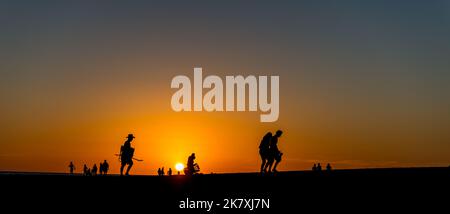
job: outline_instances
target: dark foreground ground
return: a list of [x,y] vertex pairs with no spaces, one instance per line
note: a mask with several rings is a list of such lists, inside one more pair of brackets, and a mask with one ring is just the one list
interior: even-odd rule
[[[245,174],[217,174],[211,175],[158,177],[154,176],[139,176],[121,177],[117,176],[95,177],[72,176],[57,174],[0,173],[2,188],[1,206],[13,209],[15,214],[28,210],[50,212],[81,211],[89,213],[97,211],[103,213],[111,211],[115,213],[122,211],[129,213],[161,213],[190,211],[196,213],[238,212],[305,213],[328,211],[343,213],[353,212],[364,213],[376,211],[383,213],[390,211],[415,211],[426,208],[428,214],[432,210],[448,213],[450,209],[450,168],[406,168],[397,169],[336,170],[330,173],[296,172],[284,172],[268,176],[251,173]],[[180,208],[181,201],[186,201],[187,197],[191,201],[215,201],[209,212],[206,208],[186,209]],[[265,207],[256,199],[262,199],[269,202],[269,208]]]

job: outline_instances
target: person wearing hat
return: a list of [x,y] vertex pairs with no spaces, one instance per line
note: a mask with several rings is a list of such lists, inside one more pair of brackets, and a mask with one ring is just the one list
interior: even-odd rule
[[131,141],[135,138],[133,134],[128,134],[127,139],[124,144],[124,145],[121,146],[120,154],[119,157],[121,162],[120,173],[121,177],[123,174],[123,170],[126,164],[127,165],[128,165],[127,171],[126,171],[125,175],[129,175],[129,172],[133,164],[134,147],[133,149],[131,146]]

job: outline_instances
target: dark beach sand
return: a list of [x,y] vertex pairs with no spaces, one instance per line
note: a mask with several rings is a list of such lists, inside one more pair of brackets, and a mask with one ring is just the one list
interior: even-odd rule
[[[224,212],[249,211],[243,208],[237,209],[223,209],[223,199],[247,198],[270,199],[270,209],[257,209],[250,212],[269,212],[305,210],[319,211],[323,209],[339,211],[365,213],[364,209],[383,212],[387,209],[413,210],[417,208],[430,207],[442,207],[450,209],[450,168],[442,167],[439,168],[403,168],[379,169],[334,170],[330,173],[325,172],[319,173],[308,171],[282,172],[275,175],[263,176],[256,173],[216,174],[209,175],[160,177],[154,176],[137,176],[121,177],[117,175],[88,177],[58,173],[30,173],[4,172],[0,173],[0,178],[3,186],[2,193],[7,196],[1,201],[5,204],[23,202],[26,206],[16,206],[16,211],[32,207],[34,211],[60,210],[60,207],[80,211],[122,211],[146,213],[152,213],[157,210],[173,210],[180,212],[188,210],[179,208],[181,200],[213,200],[222,206],[213,207],[210,213]],[[190,209],[196,213],[208,213],[204,209]]]

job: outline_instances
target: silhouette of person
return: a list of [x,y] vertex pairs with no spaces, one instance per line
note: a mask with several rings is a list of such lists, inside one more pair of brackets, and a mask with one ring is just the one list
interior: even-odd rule
[[87,176],[89,174],[89,170],[87,166],[85,165],[87,164],[84,164],[83,169],[83,175]]
[[92,169],[92,175],[95,175],[93,176],[97,175],[97,171],[98,169],[96,164],[95,163]]
[[104,170],[104,166],[102,162],[100,162],[99,167],[99,175],[103,175]]
[[172,174],[172,169],[170,167],[168,171],[168,176],[171,176]]
[[194,164],[195,157],[196,159],[195,153],[193,153],[188,157],[187,166],[185,169],[185,174],[188,175],[192,175],[199,171],[199,168],[197,164],[195,162]]
[[318,163],[317,167],[317,171],[320,172],[322,171],[322,168],[320,163]]
[[268,132],[263,138],[260,143],[259,148],[259,153],[262,161],[260,169],[260,173],[266,172],[265,167],[269,157],[269,147],[272,136],[272,132]]
[[161,176],[161,168],[158,168],[158,172],[157,170],[158,176]]
[[165,175],[164,168],[163,166],[161,170],[161,175],[164,176]]
[[326,170],[329,172],[331,172],[332,168],[330,164],[328,163],[326,167]]
[[91,176],[92,175],[91,170],[92,169],[88,168],[85,164],[84,171],[85,176]]
[[109,165],[105,159],[102,165],[103,165],[103,175],[107,175],[107,173],[109,169]]
[[[268,165],[268,172],[277,172],[276,168],[281,160],[282,154],[284,154],[280,152],[277,145],[278,143],[278,138],[282,135],[282,131],[280,130],[278,130],[274,136],[271,139],[269,147],[269,155],[268,162],[266,165],[266,169]],[[272,170],[272,166],[274,162],[275,160],[275,164]]]
[[134,134],[128,134],[127,139],[124,143],[125,144],[121,146],[120,153],[119,157],[121,162],[120,173],[121,177],[123,174],[123,170],[126,164],[127,165],[128,165],[125,175],[129,176],[129,172],[133,164],[134,147],[133,149],[131,146],[131,140],[132,142],[135,137],[132,135]]
[[317,167],[315,163],[314,164],[312,168],[312,171],[316,171],[317,169]]
[[68,167],[69,167],[70,173],[72,176],[75,169],[75,167],[72,161],[71,161]]

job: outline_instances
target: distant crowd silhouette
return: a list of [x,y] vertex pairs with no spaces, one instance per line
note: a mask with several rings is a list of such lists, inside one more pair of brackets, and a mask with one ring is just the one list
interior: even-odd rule
[[[165,176],[165,174],[164,167],[160,168],[158,168],[158,173],[157,171],[158,175],[159,176]],[[167,175],[170,176],[172,175],[172,170],[170,167],[167,172]]]
[[[99,171],[99,175],[107,175],[109,169],[109,165],[107,161],[105,160],[99,164],[99,169],[95,163],[92,168],[93,169],[88,168],[86,164],[84,164],[83,169],[83,173],[81,173],[85,176],[95,176],[97,175],[97,171]],[[70,174],[73,174],[73,172],[75,169],[73,162],[70,162],[69,166],[70,172]]]
[[[313,168],[312,166],[312,171],[317,172],[322,172],[322,167],[320,163],[314,163]],[[332,168],[329,162],[326,167],[326,171],[329,172],[333,171],[332,170]]]

